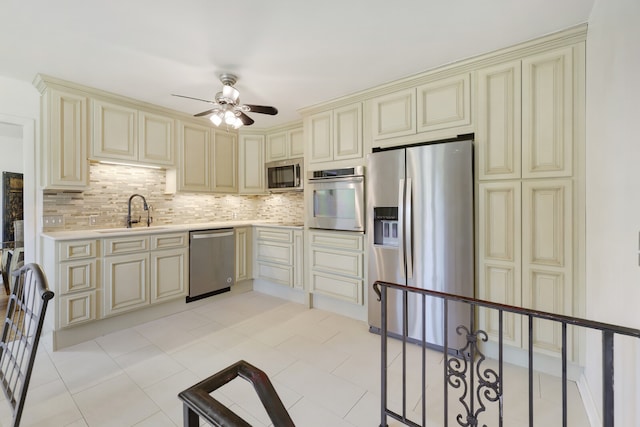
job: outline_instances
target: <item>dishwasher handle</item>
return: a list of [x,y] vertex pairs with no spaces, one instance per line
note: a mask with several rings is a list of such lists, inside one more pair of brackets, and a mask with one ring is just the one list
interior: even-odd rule
[[214,231],[207,233],[196,234],[192,234],[191,237],[193,240],[198,239],[203,239],[216,238],[232,236],[234,235],[234,231],[233,230],[229,231],[224,230],[226,231],[222,231],[218,232]]

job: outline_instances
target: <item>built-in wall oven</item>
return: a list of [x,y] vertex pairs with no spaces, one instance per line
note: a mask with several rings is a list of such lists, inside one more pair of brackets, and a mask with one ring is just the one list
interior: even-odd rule
[[365,205],[364,166],[314,171],[308,172],[308,178],[307,185],[311,195],[307,200],[309,204],[306,210],[307,214],[307,225],[311,228],[365,232]]

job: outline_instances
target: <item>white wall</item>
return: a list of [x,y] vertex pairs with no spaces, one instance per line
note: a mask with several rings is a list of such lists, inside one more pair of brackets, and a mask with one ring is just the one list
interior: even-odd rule
[[[586,212],[586,262],[587,318],[636,328],[640,328],[640,235],[640,138],[638,132],[640,117],[640,27],[637,22],[640,12],[640,0],[596,0],[589,22],[587,45]],[[637,425],[640,418],[640,387],[637,380],[640,375],[640,344],[633,341],[615,343],[615,371],[616,425],[625,426]],[[601,406],[600,336],[590,335],[587,347],[587,380],[596,403]]]
[[42,215],[42,197],[36,193],[36,169],[40,165],[36,160],[36,149],[39,138],[39,132],[38,127],[40,106],[39,108],[40,97],[38,91],[29,83],[0,76],[0,122],[18,125],[23,127],[23,140],[22,138],[24,184],[25,262],[32,262],[38,259],[38,250],[36,236],[37,218]]

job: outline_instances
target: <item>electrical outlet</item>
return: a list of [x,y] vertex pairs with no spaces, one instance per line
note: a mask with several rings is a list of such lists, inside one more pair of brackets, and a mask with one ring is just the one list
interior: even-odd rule
[[63,215],[45,215],[47,216],[43,216],[43,223],[44,227],[60,227],[64,225],[64,219]]
[[98,223],[98,215],[90,215],[89,218],[89,225],[92,226],[96,226]]

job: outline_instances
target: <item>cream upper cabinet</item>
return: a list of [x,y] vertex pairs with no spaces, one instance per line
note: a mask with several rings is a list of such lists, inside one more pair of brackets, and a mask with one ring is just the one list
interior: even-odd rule
[[472,132],[471,101],[471,76],[469,72],[458,75],[432,81],[410,88],[375,97],[368,101],[368,127],[373,141],[379,141],[379,145],[394,145],[389,140],[397,139],[401,143],[421,142],[431,139],[448,136],[454,136],[459,133]]
[[478,170],[478,176],[479,180],[504,179],[517,179],[521,177],[521,61],[515,61],[482,69],[477,72],[477,128],[475,139]]
[[274,133],[267,133],[266,138],[266,158],[265,162],[268,162],[293,158],[304,157],[304,146],[303,127],[297,127],[293,129],[275,131]]
[[239,139],[238,186],[238,193],[243,194],[260,194],[265,192],[265,170],[264,165],[265,137],[262,135],[240,135]]
[[134,161],[138,160],[137,110],[121,105],[97,99],[92,102],[93,114],[92,158],[100,159]]
[[139,110],[138,114],[139,122],[138,126],[139,158],[141,162],[159,165],[173,166],[175,163],[175,139],[174,135],[175,121],[169,117]]
[[308,131],[309,163],[318,163],[363,158],[362,103],[356,103],[331,110],[314,114],[305,119],[305,127]]
[[93,99],[93,132],[91,157],[97,160],[120,161],[147,164],[159,166],[171,166],[175,165],[174,156],[174,122],[172,118],[127,106],[98,99]]
[[471,92],[470,73],[460,75],[431,82],[417,87],[417,132],[426,132],[449,128],[459,127],[471,124]]
[[572,176],[574,110],[574,66],[573,62],[574,50],[585,48],[581,45],[576,47],[568,47],[525,58],[522,63],[522,122],[523,178],[558,177]]
[[377,97],[372,100],[371,117],[372,136],[374,140],[392,138],[415,134],[417,129],[416,122],[416,89],[412,88]]
[[222,131],[214,131],[212,155],[213,174],[212,191],[222,193],[237,193],[238,189],[237,167],[238,163],[238,148],[237,135]]
[[89,184],[89,164],[87,158],[88,136],[88,97],[83,95],[59,90],[54,88],[43,88],[41,104],[42,136],[42,163],[43,167],[42,180],[43,189],[83,191]]
[[178,189],[181,191],[192,191],[197,192],[210,191],[211,187],[211,178],[210,171],[211,131],[209,127],[204,126],[191,123],[181,123],[180,128],[180,151],[178,177]]

